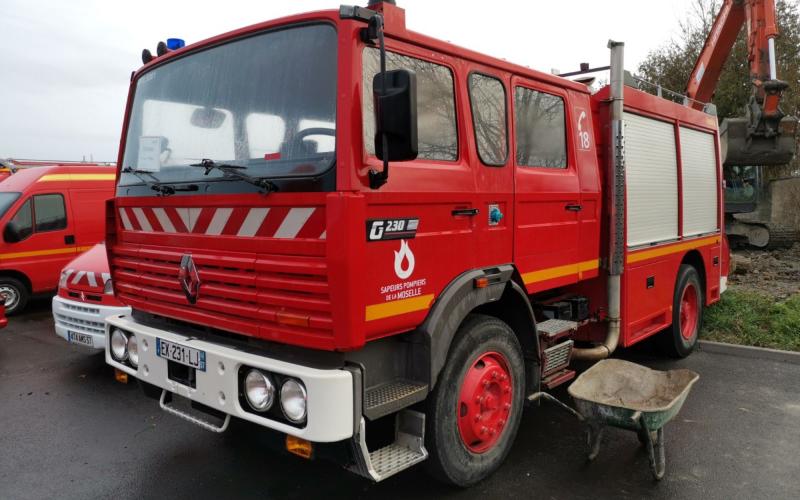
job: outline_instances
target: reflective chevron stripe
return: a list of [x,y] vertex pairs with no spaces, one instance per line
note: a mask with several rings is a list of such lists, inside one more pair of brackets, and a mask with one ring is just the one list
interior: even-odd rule
[[153,233],[191,234],[215,236],[266,237],[281,239],[307,238],[312,239],[326,239],[325,216],[323,209],[312,207],[286,207],[230,208],[226,207],[214,208],[132,207],[122,207],[118,210],[120,224],[124,230]]

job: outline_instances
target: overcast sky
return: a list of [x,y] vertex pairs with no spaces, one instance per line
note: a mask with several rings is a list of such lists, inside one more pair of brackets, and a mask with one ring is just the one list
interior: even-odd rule
[[[190,43],[243,26],[289,14],[338,7],[337,0],[186,1],[0,0],[0,157],[70,160],[93,157],[95,161],[115,161],[130,73],[141,65],[141,50],[146,47],[155,52],[156,41],[178,36]],[[626,67],[633,70],[648,53],[676,35],[679,21],[685,18],[691,0],[578,0],[546,1],[398,0],[398,4],[406,9],[408,28],[475,50],[544,71],[576,69],[582,60],[598,66],[608,64],[607,39],[626,41]]]

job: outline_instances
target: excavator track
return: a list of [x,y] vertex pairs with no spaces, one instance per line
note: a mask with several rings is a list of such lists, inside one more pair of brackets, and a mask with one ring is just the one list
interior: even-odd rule
[[765,248],[770,250],[775,249],[781,249],[790,248],[800,238],[800,234],[796,231],[788,227],[776,224],[768,224],[767,227],[769,231],[769,242]]

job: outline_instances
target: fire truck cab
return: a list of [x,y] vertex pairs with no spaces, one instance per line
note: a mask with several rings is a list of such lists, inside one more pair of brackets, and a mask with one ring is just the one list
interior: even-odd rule
[[686,357],[696,345],[703,308],[718,300],[725,283],[717,118],[630,88],[622,88],[622,44],[612,44],[612,84],[594,94],[585,85],[486,56],[406,30],[404,11],[387,1],[366,8],[350,7],[269,21],[175,50],[162,47],[155,58],[146,50],[131,85],[120,152],[117,194],[108,210],[107,245],[115,292],[134,312],[108,318],[106,362],[140,380],[164,410],[213,431],[221,432],[237,417],[286,435],[286,449],[301,456],[332,456],[352,471],[378,481],[424,460],[439,479],[462,486],[474,484],[500,467],[517,433],[526,395],[555,388],[575,377],[571,359],[599,359],[658,333],[667,354]]
[[0,182],[0,229],[2,236],[0,243],[0,293],[5,294],[6,314],[21,312],[32,295],[56,291],[61,269],[78,254],[104,239],[104,207],[107,200],[113,196],[113,188],[116,175],[110,166],[78,165],[57,165],[22,168]]

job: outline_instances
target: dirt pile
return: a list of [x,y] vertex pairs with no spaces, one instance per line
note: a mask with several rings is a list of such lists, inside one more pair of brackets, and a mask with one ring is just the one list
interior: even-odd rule
[[800,292],[800,244],[796,243],[791,249],[763,251],[741,249],[732,251],[732,271],[728,282],[737,289],[757,291],[771,296],[778,300],[782,300]]

